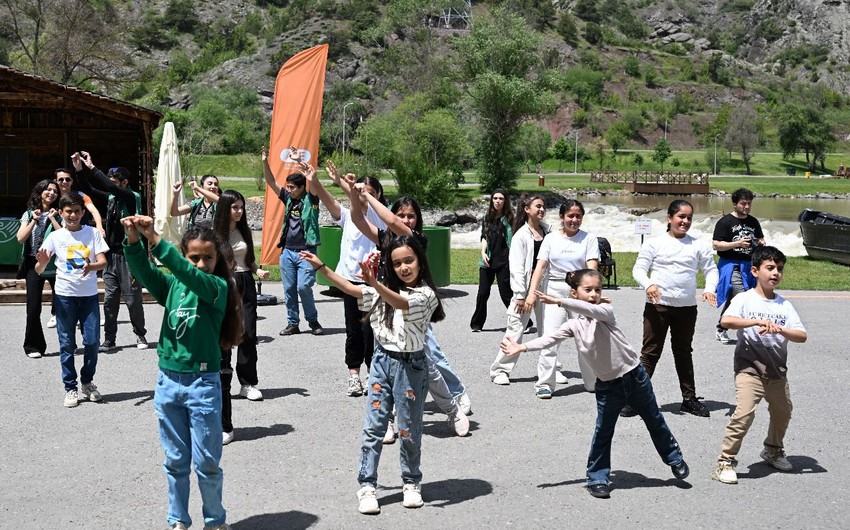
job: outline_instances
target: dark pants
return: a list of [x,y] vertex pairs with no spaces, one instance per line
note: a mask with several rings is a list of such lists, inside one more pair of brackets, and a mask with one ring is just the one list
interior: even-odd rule
[[[52,297],[55,302],[55,278],[47,279],[37,274],[34,269],[35,258],[26,258],[28,261],[26,275],[26,326],[23,347],[25,353],[36,352],[44,354],[46,350],[46,342],[41,321],[42,299],[45,280],[49,282],[54,291]],[[55,314],[54,304],[50,311]]]
[[237,351],[236,373],[241,384],[258,385],[257,362],[258,358],[257,351],[257,298],[256,285],[252,273],[248,272],[239,272],[234,275],[234,280],[241,295],[243,307],[243,332],[242,341],[239,345]]
[[587,478],[587,485],[609,484],[611,444],[620,411],[628,404],[643,420],[649,432],[656,450],[664,463],[671,466],[680,464],[683,458],[679,445],[672,434],[657,404],[649,376],[641,365],[622,376],[610,381],[597,380],[595,384],[595,395],[597,403],[597,413],[596,426],[588,459]]
[[727,294],[726,301],[722,309],[717,325],[717,330],[722,332],[726,330],[720,324],[723,315],[728,308],[733,298],[738,295],[746,291],[742,277],[742,273],[739,266],[735,265],[732,272],[730,280],[731,285]]
[[104,283],[104,336],[105,342],[112,342],[116,341],[118,313],[120,306],[120,297],[123,295],[129,314],[134,334],[138,336],[146,335],[144,311],[142,304],[142,286],[131,274],[124,255],[111,252],[107,256],[107,266],[102,275]]
[[361,321],[366,313],[360,310],[358,306],[358,299],[350,295],[343,293],[344,314],[346,331],[345,350],[345,362],[348,368],[354,370],[359,370],[364,363],[368,369],[370,365],[374,348],[374,341],[373,332],[369,323]]
[[231,350],[221,348],[221,363],[220,374],[221,386],[222,408],[222,428],[223,432],[232,432],[234,428],[232,422],[231,384],[233,376],[233,372],[231,360],[232,355]]
[[479,268],[479,280],[478,291],[475,310],[470,322],[470,327],[474,329],[481,329],[485,325],[487,314],[487,306],[493,281],[496,280],[501,298],[506,308],[509,306],[512,296],[512,291],[510,285],[510,276],[508,264],[507,263],[496,269],[489,267]]
[[644,317],[643,346],[641,352],[641,362],[646,371],[651,377],[662,353],[668,329],[671,335],[671,348],[683,398],[685,400],[695,397],[695,382],[692,355],[692,343],[697,316],[697,306],[677,307],[658,305],[646,303],[644,311]]

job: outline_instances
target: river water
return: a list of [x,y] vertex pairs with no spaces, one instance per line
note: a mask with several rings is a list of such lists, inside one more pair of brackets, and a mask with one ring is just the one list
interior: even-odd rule
[[[637,252],[640,248],[642,236],[635,234],[635,220],[640,219],[650,219],[652,226],[652,233],[650,237],[663,234],[666,230],[666,208],[675,197],[669,196],[635,195],[606,195],[580,198],[587,212],[581,228],[594,235],[607,238],[615,252]],[[761,222],[767,244],[775,246],[789,256],[806,256],[796,216],[805,208],[815,209],[850,217],[850,200],[843,199],[789,198],[773,198],[757,197],[753,202],[752,214]],[[715,223],[732,209],[731,198],[716,196],[686,197],[694,205],[695,215],[689,234],[710,243]],[[478,248],[480,233],[475,231],[470,233],[452,233],[452,246],[456,248]],[[557,209],[549,209],[545,220],[554,228],[560,226]]]

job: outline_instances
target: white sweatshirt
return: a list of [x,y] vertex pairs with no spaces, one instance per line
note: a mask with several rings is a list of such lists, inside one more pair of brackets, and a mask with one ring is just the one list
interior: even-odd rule
[[705,292],[714,293],[718,282],[718,271],[714,261],[713,250],[707,242],[698,240],[686,234],[681,239],[666,234],[649,239],[642,246],[632,272],[634,278],[644,290],[655,284],[659,289],[661,297],[659,304],[672,307],[686,307],[696,305],[696,283],[697,269],[701,268],[705,276]]
[[[523,299],[527,297],[533,271],[534,257],[534,235],[526,222],[512,237],[509,255],[510,284],[514,299]],[[540,222],[540,229],[544,236],[550,232],[550,228],[546,223]]]

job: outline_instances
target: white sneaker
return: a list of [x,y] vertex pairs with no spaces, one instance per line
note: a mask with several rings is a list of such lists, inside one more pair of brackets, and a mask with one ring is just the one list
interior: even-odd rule
[[229,432],[223,432],[222,439],[222,443],[223,445],[227,445],[232,442],[235,438],[234,430]]
[[499,385],[510,385],[510,380],[507,374],[503,372],[500,372],[491,378],[493,383]]
[[469,432],[469,421],[465,414],[458,408],[454,413],[448,414],[448,421],[452,426],[458,436],[463,437],[467,436]]
[[188,530],[188,529],[185,524],[181,522],[178,522],[171,526],[171,530]]
[[248,385],[242,384],[240,390],[239,395],[246,398],[251,401],[256,401],[263,400],[263,396],[260,390],[253,385]]
[[47,323],[47,327],[50,328],[55,328],[57,324],[55,315],[51,315]]
[[388,423],[388,429],[383,438],[382,443],[386,445],[393,444],[396,439],[396,434],[393,420]]
[[376,495],[376,491],[374,487],[370,485],[363,485],[360,490],[358,490],[357,495],[359,502],[359,512],[362,514],[367,514],[371,515],[380,513],[380,507]]
[[88,384],[81,384],[80,391],[85,398],[92,402],[98,402],[102,400],[102,395],[97,389],[96,385],[92,382]]
[[403,487],[403,506],[406,508],[421,508],[424,504],[422,498],[419,484],[413,483],[406,483]]
[[560,371],[556,371],[555,376],[555,380],[557,384],[567,384],[568,382],[568,378]]
[[148,348],[148,344],[144,335],[138,335],[137,338],[137,348],[141,350],[147,349]]
[[40,352],[36,351],[29,351],[31,352],[26,352],[26,354],[29,358],[33,358],[33,359],[42,357],[42,355]]
[[472,415],[471,402],[467,392],[465,392],[456,397],[457,403],[463,413],[468,416]]
[[231,530],[231,527],[226,523],[222,523],[224,524],[213,526],[209,526],[205,525],[203,530]]
[[72,408],[78,406],[79,402],[79,398],[77,390],[68,390],[64,399],[64,406],[68,408]]
[[737,338],[731,337],[727,330],[719,331],[721,330],[716,330],[715,335],[718,341],[725,345],[732,345],[737,343]]
[[731,463],[724,461],[719,461],[715,469],[712,473],[711,478],[725,484],[736,484],[738,483],[736,471]]
[[793,471],[793,466],[787,459],[784,450],[780,449],[773,457],[769,455],[767,448],[765,448],[760,452],[760,457],[767,463],[778,470],[785,472],[789,472]]
[[346,394],[350,397],[358,397],[364,395],[364,388],[361,380],[359,374],[350,374],[348,381],[348,388]]

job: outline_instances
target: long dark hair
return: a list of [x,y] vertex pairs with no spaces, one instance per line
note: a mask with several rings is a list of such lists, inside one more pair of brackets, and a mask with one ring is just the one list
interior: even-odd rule
[[420,205],[414,198],[407,196],[403,196],[396,199],[390,208],[391,212],[395,214],[399,210],[403,207],[410,206],[414,211],[417,217],[416,225],[413,230],[422,233],[423,222]]
[[574,199],[570,199],[563,202],[560,207],[559,212],[559,217],[563,218],[563,217],[573,206],[578,207],[583,217],[585,214],[585,209],[583,205],[580,201]]
[[[671,202],[668,207],[667,212],[667,216],[670,217],[674,215],[680,211],[684,207],[690,207],[693,213],[694,208],[692,204],[686,200],[682,199],[678,199]],[[669,232],[671,227],[669,221],[667,224],[666,231]]]
[[[488,208],[482,224],[482,233],[487,234],[495,224],[499,217],[504,217],[508,224],[508,226],[512,226],[514,221],[514,214],[509,193],[501,188],[493,191],[490,198]],[[493,206],[493,196],[496,194],[502,194],[504,198],[503,208],[500,214]]]
[[[425,252],[415,236],[399,236],[392,239],[382,250],[382,261],[384,265],[384,278],[383,282],[388,288],[397,293],[407,288],[403,281],[398,277],[392,264],[392,253],[395,249],[406,246],[411,249],[417,259],[419,267],[419,276],[417,280],[417,285],[425,284],[433,290],[436,296],[437,289],[433,281]],[[388,329],[393,329],[393,317],[394,309],[388,302],[384,301],[384,312],[383,323]],[[437,294],[437,306],[431,317],[431,322],[437,322],[445,319],[445,312],[441,300]],[[372,308],[363,320],[366,322],[379,304],[380,300]]]
[[228,249],[225,249],[226,242],[221,239],[216,232],[209,228],[200,226],[193,226],[184,233],[180,244],[181,252],[185,255],[188,251],[188,245],[190,241],[212,242],[216,250],[218,257],[215,268],[212,273],[226,280],[228,286],[226,307],[220,330],[219,343],[222,348],[229,349],[241,343],[244,330],[243,323],[241,297],[232,275],[230,264],[233,256],[228,257]]
[[528,215],[525,209],[526,207],[536,200],[540,200],[546,203],[542,196],[534,194],[523,194],[518,198],[516,216],[514,217],[513,228],[514,234],[528,221]]
[[[230,235],[230,225],[232,216],[231,207],[235,202],[240,201],[243,203],[243,208],[247,208],[247,203],[243,195],[239,192],[235,190],[225,190],[219,198],[213,225],[213,229],[223,241],[229,241]],[[247,220],[247,211],[245,210],[240,220],[236,222],[236,230],[240,233],[248,248],[248,251],[245,258],[245,264],[249,271],[253,271],[255,262],[254,247],[251,232]]]
[[42,210],[42,203],[41,194],[52,184],[56,189],[56,197],[53,202],[49,206],[52,208],[57,208],[59,199],[61,192],[55,180],[51,179],[45,179],[38,182],[34,187],[30,196],[27,201],[28,210]]

